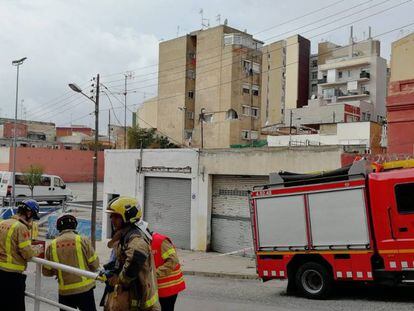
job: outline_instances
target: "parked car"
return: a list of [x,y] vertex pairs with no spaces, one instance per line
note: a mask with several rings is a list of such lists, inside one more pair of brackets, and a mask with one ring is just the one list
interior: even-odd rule
[[[43,174],[41,178],[40,185],[36,185],[33,190],[33,198],[39,201],[45,201],[49,204],[53,204],[55,202],[62,203],[73,199],[72,191],[66,187],[66,185],[60,176]],[[12,193],[12,172],[6,171],[0,171],[0,196],[5,202],[10,201]],[[31,197],[31,192],[29,186],[25,183],[24,174],[22,173],[16,172],[15,179],[15,184],[16,188],[15,190],[16,202],[18,202]]]

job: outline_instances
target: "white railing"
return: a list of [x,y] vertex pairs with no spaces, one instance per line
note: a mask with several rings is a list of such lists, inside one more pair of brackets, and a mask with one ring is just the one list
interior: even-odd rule
[[72,311],[77,311],[77,309],[72,308],[49,299],[41,296],[42,265],[46,265],[51,267],[57,269],[77,275],[96,280],[101,281],[105,280],[97,273],[87,271],[70,266],[54,262],[39,258],[34,257],[30,260],[36,264],[35,287],[35,294],[26,291],[25,295],[33,299],[34,299],[34,311],[40,311],[40,303],[42,302],[59,308],[63,310]]

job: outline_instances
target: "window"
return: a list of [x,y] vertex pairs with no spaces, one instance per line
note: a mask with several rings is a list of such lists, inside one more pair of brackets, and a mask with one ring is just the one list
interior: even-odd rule
[[189,91],[188,94],[189,99],[190,98],[194,98],[194,91]]
[[312,84],[311,87],[311,92],[312,94],[316,94],[317,92],[317,84]]
[[251,131],[247,130],[242,130],[241,135],[242,139],[249,139],[249,132]]
[[365,121],[366,119],[366,113],[364,112],[362,112],[362,120]]
[[311,62],[313,68],[317,67],[318,65],[317,60],[312,60],[312,64]]
[[190,69],[188,70],[187,71],[187,78],[191,79],[195,79],[195,71]]
[[248,116],[250,116],[250,107],[248,106],[243,106],[242,109],[242,114]]
[[192,130],[185,130],[184,135],[185,135],[185,139],[187,140],[191,140],[192,138]]
[[195,59],[196,58],[196,54],[194,52],[190,52],[189,51],[188,56],[190,59]]
[[318,73],[316,72],[312,72],[311,77],[311,79],[317,79],[317,77]]
[[204,114],[204,122],[208,123],[212,123],[213,119],[213,114],[211,113],[209,114]]
[[259,115],[259,108],[253,107],[251,107],[251,116],[257,118]]
[[260,64],[258,63],[253,62],[253,68],[252,66],[253,73],[257,73],[256,74],[260,73]]
[[19,174],[18,176],[16,173],[15,178],[15,184],[18,185],[26,185],[25,181],[24,176]]
[[40,185],[42,186],[46,186],[50,187],[51,183],[51,181],[50,177],[42,177],[41,180]]
[[54,180],[54,187],[60,187],[61,186],[60,181],[60,179],[55,177],[53,180]]
[[194,118],[194,112],[190,111],[186,111],[187,120],[188,119],[193,120]]
[[371,119],[371,114],[369,113],[367,113],[367,121],[370,121]]
[[242,90],[243,94],[250,94],[250,85],[246,84],[243,84]]
[[257,96],[259,96],[259,86],[257,85],[253,85],[252,88],[252,95]]
[[229,109],[226,113],[226,119],[229,120],[233,120],[238,119],[238,115],[236,111],[233,109]]
[[351,77],[351,71],[349,70],[347,71],[348,77]]
[[395,194],[398,212],[403,214],[404,213],[414,213],[414,183],[406,183],[404,184],[399,184],[395,186]]
[[252,68],[251,67],[251,62],[247,60],[242,60],[242,68],[245,72],[249,73]]
[[342,78],[343,74],[342,70],[341,72],[340,70],[338,73],[338,78]]

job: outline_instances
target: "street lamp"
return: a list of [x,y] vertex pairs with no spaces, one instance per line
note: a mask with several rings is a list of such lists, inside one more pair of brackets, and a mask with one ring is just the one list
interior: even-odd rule
[[13,163],[12,184],[12,201],[10,202],[10,206],[11,206],[15,205],[16,201],[15,196],[15,184],[16,162],[16,155],[17,143],[16,139],[17,133],[17,120],[18,102],[18,98],[19,76],[19,68],[27,58],[28,57],[23,57],[23,58],[16,60],[12,61],[12,65],[17,67],[16,89],[15,108],[14,128],[13,139]]
[[69,86],[72,90],[85,96],[95,104],[95,137],[94,146],[93,169],[93,197],[91,215],[91,241],[94,249],[96,245],[96,221],[97,199],[97,185],[98,163],[98,151],[99,129],[99,96],[100,90],[99,73],[96,79],[97,86],[96,84],[96,95],[95,100],[85,94],[79,86],[73,83],[70,83]]

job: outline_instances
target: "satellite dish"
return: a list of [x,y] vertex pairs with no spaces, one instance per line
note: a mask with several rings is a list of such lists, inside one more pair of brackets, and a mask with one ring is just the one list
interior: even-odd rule
[[316,95],[314,94],[313,93],[311,97],[312,101],[314,99],[316,99]]

